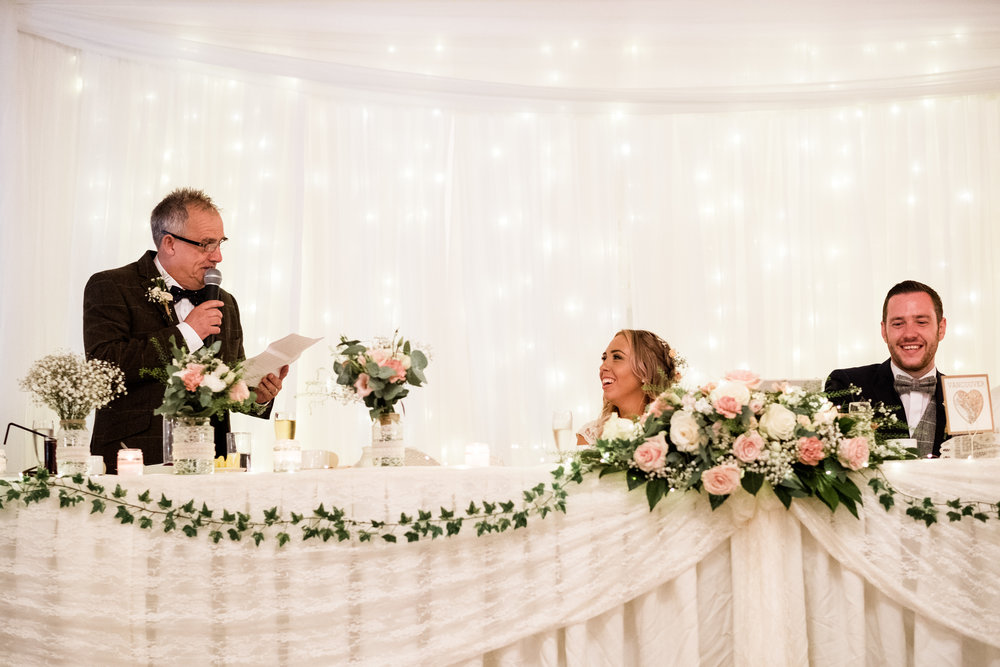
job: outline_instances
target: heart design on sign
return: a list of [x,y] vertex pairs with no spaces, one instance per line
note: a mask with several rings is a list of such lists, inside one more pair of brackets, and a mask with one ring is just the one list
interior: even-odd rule
[[984,399],[982,394],[978,389],[974,389],[967,392],[959,389],[955,394],[955,402],[960,414],[967,423],[973,424],[982,412],[984,405]]

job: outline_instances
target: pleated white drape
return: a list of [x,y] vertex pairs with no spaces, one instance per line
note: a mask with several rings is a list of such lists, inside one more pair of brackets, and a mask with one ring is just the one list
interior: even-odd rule
[[[148,211],[168,190],[185,184],[203,188],[222,206],[229,242],[221,270],[241,306],[250,355],[289,331],[327,338],[298,361],[278,405],[297,410],[304,446],[336,448],[344,462],[355,461],[368,437],[365,410],[309,397],[328,378],[329,349],[342,334],[363,338],[400,332],[433,348],[428,384],[406,400],[407,441],[448,463],[462,462],[465,444],[486,441],[506,463],[536,463],[549,448],[551,411],[571,408],[579,426],[599,411],[598,358],[615,329],[648,327],[670,340],[690,364],[689,378],[698,381],[744,365],[769,378],[824,377],[831,368],[885,359],[877,327],[883,293],[901,278],[923,279],[941,292],[950,326],[938,356],[942,372],[997,372],[997,214],[1000,202],[1000,7],[990,2],[697,3],[693,2],[179,2],[150,4],[2,1],[0,201],[0,353],[8,378],[0,387],[10,419],[29,423],[42,414],[15,385],[32,360],[62,347],[81,350],[81,287],[92,272],[132,262],[149,246]],[[261,458],[269,455],[269,427],[248,418],[236,427],[254,431]],[[12,468],[30,457],[20,442],[11,448]]]

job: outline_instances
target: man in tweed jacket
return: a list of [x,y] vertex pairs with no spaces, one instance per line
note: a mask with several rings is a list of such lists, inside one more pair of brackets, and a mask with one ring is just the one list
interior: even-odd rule
[[[162,463],[162,417],[152,412],[163,403],[164,385],[151,377],[140,377],[140,371],[165,366],[159,350],[169,354],[171,336],[179,346],[183,342],[192,351],[217,340],[221,341],[220,356],[228,365],[244,358],[243,337],[238,306],[233,296],[220,288],[218,300],[199,301],[199,295],[182,296],[169,301],[152,299],[150,291],[159,277],[169,286],[194,291],[204,287],[204,272],[222,261],[220,245],[225,239],[221,215],[211,199],[201,191],[184,188],[172,192],[152,210],[151,228],[156,251],[148,251],[137,261],[119,268],[96,273],[89,279],[84,292],[84,344],[87,357],[101,359],[117,364],[125,374],[127,393],[96,412],[91,447],[92,454],[103,456],[109,473],[115,472],[119,444],[142,449],[145,464]],[[278,375],[268,375],[255,387],[258,415],[266,418],[288,370],[286,365]],[[225,437],[229,424],[228,415],[216,422],[216,455],[225,454]]]
[[830,392],[846,390],[852,385],[861,389],[861,397],[834,398],[835,403],[861,400],[895,409],[899,424],[899,433],[886,432],[887,437],[916,438],[920,456],[939,456],[941,443],[946,439],[946,419],[940,373],[936,370],[935,357],[939,341],[945,337],[946,325],[941,297],[929,286],[909,279],[889,289],[883,304],[881,332],[891,357],[880,364],[834,370],[826,380],[825,391]]

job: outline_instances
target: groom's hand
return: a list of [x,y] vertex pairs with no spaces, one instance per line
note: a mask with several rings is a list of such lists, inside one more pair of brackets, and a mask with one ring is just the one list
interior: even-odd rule
[[223,302],[219,300],[208,300],[195,307],[184,321],[193,328],[196,334],[203,340],[213,334],[219,334],[221,330],[222,312]]

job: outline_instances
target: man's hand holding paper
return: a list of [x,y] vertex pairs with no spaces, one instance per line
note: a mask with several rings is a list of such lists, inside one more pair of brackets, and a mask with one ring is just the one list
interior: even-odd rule
[[281,389],[281,381],[287,375],[289,365],[298,359],[302,352],[323,338],[309,338],[293,333],[269,345],[264,352],[244,362],[244,378],[249,386],[255,388],[258,403],[266,403]]

